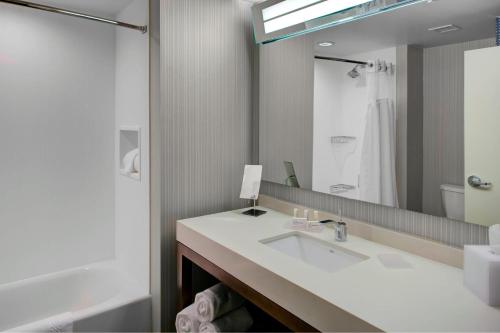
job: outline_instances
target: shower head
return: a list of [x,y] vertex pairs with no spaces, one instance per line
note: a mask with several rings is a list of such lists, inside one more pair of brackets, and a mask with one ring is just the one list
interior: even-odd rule
[[361,75],[358,70],[358,68],[361,66],[357,65],[351,70],[351,71],[347,73],[348,76],[354,79],[359,77]]

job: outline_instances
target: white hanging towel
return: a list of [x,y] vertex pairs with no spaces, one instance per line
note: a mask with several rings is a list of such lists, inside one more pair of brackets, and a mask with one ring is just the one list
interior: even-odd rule
[[203,323],[206,322],[210,322],[219,317],[242,306],[245,300],[239,295],[222,284],[218,284],[200,293],[195,296],[195,310],[198,320]]
[[362,151],[360,178],[360,199],[369,202],[399,208],[397,191],[396,168],[396,113],[392,101],[387,98],[373,101],[369,104],[366,119],[366,124],[364,140]]
[[253,320],[251,316],[245,307],[242,307],[225,315],[219,318],[213,322],[209,322],[201,324],[200,329],[200,333],[208,333],[231,332],[245,332],[249,330],[253,324]]

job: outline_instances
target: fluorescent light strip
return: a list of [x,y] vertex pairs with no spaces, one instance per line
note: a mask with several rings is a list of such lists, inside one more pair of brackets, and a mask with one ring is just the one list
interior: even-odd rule
[[292,12],[301,8],[309,6],[313,4],[322,1],[326,0],[285,0],[274,5],[263,9],[262,12],[264,22],[282,15]]
[[331,14],[373,1],[374,0],[328,0],[294,12],[271,20],[264,23],[264,27],[265,33],[270,33],[281,30],[285,28]]

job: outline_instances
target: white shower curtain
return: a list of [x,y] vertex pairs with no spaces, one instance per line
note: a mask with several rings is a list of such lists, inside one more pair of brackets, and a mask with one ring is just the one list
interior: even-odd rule
[[393,207],[399,207],[398,200],[396,174],[396,113],[393,101],[389,96],[389,89],[386,78],[388,73],[378,73],[375,69],[367,71],[368,101],[365,130],[362,150],[360,174],[360,200]]

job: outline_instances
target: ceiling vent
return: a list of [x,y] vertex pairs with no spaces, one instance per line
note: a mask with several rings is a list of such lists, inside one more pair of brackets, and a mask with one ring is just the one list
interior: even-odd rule
[[440,26],[427,29],[430,31],[433,32],[441,33],[441,34],[462,30],[462,28],[458,26],[451,24],[448,25]]

